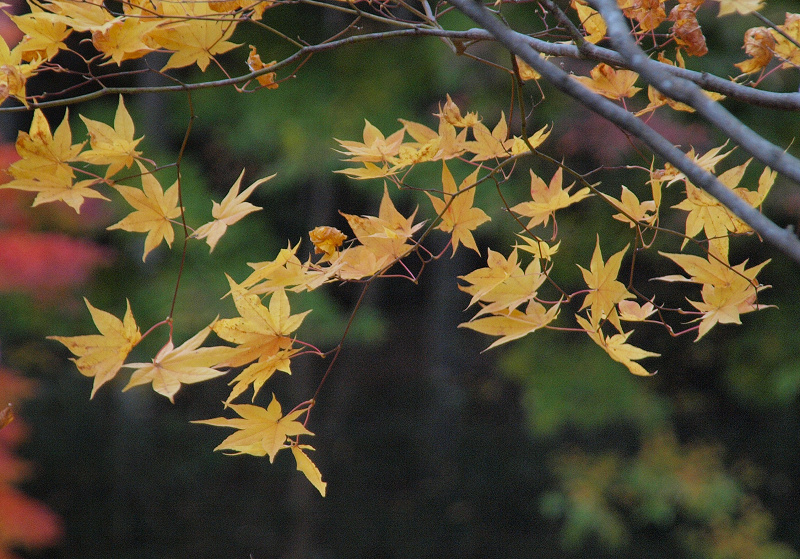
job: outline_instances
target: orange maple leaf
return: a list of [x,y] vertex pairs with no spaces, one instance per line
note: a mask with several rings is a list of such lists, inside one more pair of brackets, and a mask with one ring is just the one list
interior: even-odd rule
[[65,345],[77,358],[72,358],[82,375],[95,378],[91,394],[92,398],[99,387],[115,377],[131,350],[141,339],[141,335],[132,314],[129,301],[123,320],[120,320],[110,313],[97,309],[90,304],[88,300],[84,299],[100,334],[69,337],[55,336],[49,336],[48,339],[53,339]]
[[475,184],[479,170],[478,168],[461,182],[457,188],[452,175],[443,161],[442,177],[444,200],[427,193],[429,198],[435,210],[440,216],[442,221],[436,228],[443,231],[452,233],[452,254],[454,255],[460,242],[475,251],[479,252],[471,232],[483,223],[491,219],[482,209],[473,207],[475,191]]
[[776,46],[776,41],[770,30],[765,27],[756,27],[746,30],[744,37],[744,42],[743,47],[747,55],[751,58],[742,62],[735,64],[744,74],[751,73],[764,69],[772,60],[774,51]]
[[582,76],[574,76],[574,78],[593,91],[608,98],[615,100],[632,97],[641,89],[633,85],[638,80],[638,74],[629,70],[617,70],[610,66],[604,63],[600,63],[591,70],[590,77]]
[[0,412],[0,429],[4,428],[7,425],[14,419],[14,415],[12,409],[12,403],[8,403]]
[[315,254],[324,254],[321,261],[327,261],[335,258],[338,254],[339,249],[343,243],[348,237],[338,229],[334,227],[326,226],[319,226],[309,232],[309,237],[315,248]]
[[666,18],[665,10],[663,6],[664,0],[619,0],[619,5],[626,17],[636,20],[639,24],[637,30],[642,33],[648,32],[658,27]]
[[[276,64],[276,61],[273,61],[268,64],[263,63],[254,45],[250,45],[250,52],[247,60],[247,64],[251,71],[254,72],[266,69]],[[276,72],[268,72],[255,77],[259,84],[269,89],[276,89],[279,87],[275,80]]]
[[708,53],[706,41],[701,28],[697,19],[696,12],[702,2],[695,0],[688,0],[673,7],[670,13],[669,19],[675,22],[672,28],[672,33],[677,44],[685,49],[688,54],[694,56],[703,56]]

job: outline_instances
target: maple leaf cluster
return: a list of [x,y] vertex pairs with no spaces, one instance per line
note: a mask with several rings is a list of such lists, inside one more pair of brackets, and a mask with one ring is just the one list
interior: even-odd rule
[[[530,137],[510,137],[504,116],[491,132],[474,112],[464,115],[450,97],[438,112],[439,132],[418,123],[401,120],[402,128],[388,137],[367,121],[362,142],[338,141],[348,161],[363,165],[343,172],[359,179],[380,177],[404,189],[412,188],[407,177],[416,164],[441,165],[441,188],[422,188],[430,205],[432,220],[416,222],[417,209],[408,217],[396,209],[385,183],[377,216],[340,213],[352,231],[352,237],[332,226],[319,226],[308,233],[314,251],[302,261],[297,243],[280,250],[274,259],[250,264],[252,272],[239,282],[228,276],[229,294],[238,315],[232,318],[219,318],[178,346],[171,336],[150,362],[127,362],[130,354],[143,338],[129,305],[122,319],[86,303],[100,334],[68,337],[52,336],[72,351],[78,371],[93,379],[92,395],[125,368],[133,371],[124,390],[146,384],[172,401],[182,385],[206,381],[236,371],[224,405],[240,417],[200,420],[203,424],[237,429],[216,449],[274,458],[281,450],[290,449],[299,468],[323,495],[327,486],[300,439],[314,434],[306,427],[315,399],[301,403],[285,415],[275,395],[266,409],[255,404],[256,395],[276,372],[291,374],[292,359],[302,355],[326,355],[296,335],[310,311],[292,315],[290,298],[334,282],[362,282],[366,287],[377,278],[394,276],[416,281],[410,256],[423,265],[444,255],[429,253],[420,242],[435,231],[446,234],[453,256],[460,245],[481,252],[473,233],[491,219],[483,209],[474,206],[478,189],[499,182],[494,177],[507,162],[516,162],[547,139],[547,125]],[[497,338],[488,347],[495,348],[544,328],[578,329],[634,374],[650,375],[638,361],[659,355],[628,342],[635,330],[625,330],[622,323],[659,323],[672,332],[663,315],[670,311],[619,279],[629,246],[604,259],[599,236],[588,268],[580,267],[586,288],[570,293],[555,282],[559,246],[557,216],[599,193],[598,184],[588,184],[575,172],[560,164],[547,182],[530,169],[529,196],[513,206],[501,204],[522,229],[509,256],[488,249],[487,265],[462,276],[460,289],[472,297],[468,305],[479,307],[473,318],[460,326]],[[752,267],[728,262],[729,236],[748,233],[750,229],[723,206],[690,183],[682,173],[668,165],[645,173],[650,199],[642,200],[624,185],[619,199],[601,192],[612,218],[629,224],[638,251],[652,245],[660,232],[661,190],[682,181],[687,197],[673,209],[687,213],[683,247],[703,232],[705,256],[665,253],[665,258],[683,268],[689,276],[667,275],[662,280],[699,284],[701,298],[679,314],[696,316],[698,340],[717,324],[738,323],[741,314],[764,308],[756,295],[765,288],[755,278],[766,262]],[[183,213],[178,204],[178,181],[165,192],[132,145],[134,135],[120,99],[115,127],[107,130],[106,138],[121,134],[127,139],[119,153],[94,149],[94,163],[122,168],[136,163],[142,176],[142,188],[116,184],[110,171],[94,180],[119,192],[135,211],[111,227],[146,234],[144,255],[174,240],[173,221]],[[221,203],[213,202],[212,221],[190,232],[192,239],[207,241],[211,251],[230,226],[259,208],[245,200],[270,177],[260,179],[241,192],[241,174]],[[85,156],[82,145],[73,146],[64,122],[52,136],[42,118],[29,133],[21,133],[22,154],[47,153],[54,168]],[[719,174],[720,180],[751,205],[760,207],[776,176],[767,169],[761,174],[756,191],[740,186],[750,161]],[[729,154],[722,146],[702,155],[686,154],[710,172]],[[559,321],[563,302],[583,297],[573,326]],[[473,168],[461,181],[455,178],[450,166]],[[203,345],[212,332],[227,345]],[[252,387],[251,405],[236,403]],[[565,173],[576,179],[564,187]],[[542,292],[555,286],[555,297]],[[76,200],[65,195],[66,204]]]
[[[50,64],[59,52],[71,50],[66,41],[73,33],[86,35],[103,60],[120,65],[125,61],[141,58],[155,51],[172,53],[161,71],[195,65],[204,72],[217,56],[241,45],[229,41],[241,21],[258,20],[273,2],[262,0],[235,0],[228,2],[134,2],[123,2],[119,13],[98,1],[78,2],[67,0],[55,0],[51,2],[29,2],[31,13],[10,17],[23,34],[23,39],[12,48],[0,37],[0,102],[12,96],[27,105],[26,83],[33,76],[51,69]],[[248,61],[254,71],[267,67],[253,50]],[[257,77],[264,86],[276,87],[269,72]]]
[[[263,387],[277,372],[291,374],[292,359],[302,355],[333,356],[323,382],[342,346],[325,353],[298,336],[309,311],[292,315],[292,298],[332,283],[357,282],[366,290],[377,278],[396,277],[416,282],[425,266],[462,246],[481,254],[475,232],[491,220],[489,208],[475,205],[497,192],[493,210],[502,210],[519,229],[508,255],[487,249],[486,265],[461,276],[459,288],[472,297],[467,306],[477,312],[460,326],[494,337],[490,349],[548,327],[583,333],[636,376],[651,374],[639,361],[659,356],[630,342],[636,331],[622,324],[658,324],[673,335],[696,331],[698,340],[719,324],[738,323],[742,314],[765,308],[757,276],[765,264],[730,263],[729,248],[731,237],[751,233],[749,226],[669,164],[642,170],[640,185],[622,186],[618,199],[563,163],[547,158],[554,171],[541,177],[529,166],[530,186],[522,200],[512,205],[505,200],[516,171],[536,156],[552,131],[548,124],[529,134],[524,121],[518,135],[503,112],[492,127],[475,112],[464,113],[448,94],[433,127],[400,118],[400,128],[387,135],[366,120],[361,141],[336,140],[349,167],[337,171],[356,180],[381,179],[385,182],[377,215],[341,214],[352,234],[324,224],[308,232],[312,248],[306,256],[290,241],[273,259],[249,264],[253,271],[239,282],[227,276],[236,316],[217,319],[178,345],[172,338],[173,315],[141,333],[129,302],[121,319],[85,301],[99,334],[51,337],[69,350],[80,373],[93,379],[92,394],[124,370],[133,370],[123,390],[146,384],[172,402],[182,386],[232,374],[231,390],[223,405],[239,417],[199,420],[203,424],[236,429],[216,449],[271,458],[289,448],[299,469],[324,496],[327,487],[300,438],[314,435],[307,427],[317,394],[286,412],[274,394],[265,409],[254,402]],[[79,213],[86,199],[104,200],[120,196],[128,214],[107,229],[145,234],[142,258],[175,241],[175,225],[213,250],[230,227],[260,208],[246,200],[272,176],[260,178],[242,190],[243,171],[221,202],[212,202],[212,220],[193,228],[181,205],[182,173],[166,189],[159,179],[160,168],[141,154],[133,120],[120,96],[112,125],[81,116],[87,138],[74,144],[68,113],[54,130],[37,107],[29,131],[20,131],[15,146],[19,158],[6,169],[11,180],[0,187],[36,193],[32,206],[61,201]],[[257,22],[274,3],[262,0],[195,2],[123,2],[117,12],[98,0],[30,2],[31,12],[12,18],[24,37],[13,49],[0,39],[0,104],[10,97],[30,106],[25,84],[32,76],[60,68],[54,61],[71,34],[84,34],[104,64],[118,64],[158,51],[170,54],[160,73],[191,65],[204,72],[219,56],[241,46],[231,41],[239,24]],[[704,56],[708,49],[696,15],[702,0],[618,0],[638,43],[651,42],[660,64],[685,69],[685,56]],[[601,248],[612,241],[598,237],[588,267],[578,265],[584,282],[577,291],[558,284],[560,238],[557,217],[591,200],[604,204],[612,219],[628,224],[629,244],[606,259]],[[649,248],[664,234],[682,238],[681,253],[660,252],[669,266],[680,266],[686,275],[671,274],[657,280],[694,284],[700,291],[684,310],[668,308],[635,284],[630,255]],[[783,27],[750,29],[745,37],[745,50],[751,58],[738,66],[746,74],[764,71],[774,59],[781,69],[799,64],[800,15],[788,13]],[[605,62],[566,80],[627,108],[643,96],[637,72]],[[747,187],[749,160],[717,175],[720,182],[753,208],[761,207],[775,180],[775,172],[763,168],[755,189]],[[605,42],[608,29],[601,15],[582,0],[571,2],[581,28],[571,29],[575,45]],[[245,60],[250,72],[243,78],[269,90],[277,87],[276,62],[264,63],[254,46]],[[389,183],[400,189],[423,192],[429,219],[417,220],[418,209],[404,216],[391,201]],[[168,340],[151,360],[130,362],[131,352],[160,326],[169,326]],[[694,110],[648,86],[647,105],[634,114],[641,117],[661,109]],[[710,174],[731,153],[720,146],[700,155],[688,149],[685,156]],[[418,165],[441,165],[441,184],[413,185],[413,169]],[[721,15],[750,13],[763,5],[758,0],[718,0]],[[508,72],[521,82],[542,76],[517,58]],[[685,187],[679,204],[662,208],[662,190],[678,183]],[[670,210],[686,221],[683,232],[663,229],[661,214]],[[429,236],[445,234],[447,247],[436,255],[423,245]],[[571,317],[561,312],[574,299],[582,304]],[[674,326],[667,315],[694,321]],[[251,404],[238,403],[252,387]],[[211,334],[222,345],[204,345]]]

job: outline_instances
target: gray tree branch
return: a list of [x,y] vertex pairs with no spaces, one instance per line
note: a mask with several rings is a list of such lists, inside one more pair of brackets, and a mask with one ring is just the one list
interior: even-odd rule
[[625,109],[586,88],[557,66],[543,59],[532,46],[528,38],[510,29],[481,4],[471,0],[449,0],[450,3],[491,34],[511,52],[520,57],[557,89],[580,102],[592,111],[612,122],[644,143],[655,154],[669,162],[686,175],[694,185],[706,191],[746,223],[764,239],[775,246],[800,265],[800,239],[791,231],[780,227],[747,203],[719,181],[714,175],[704,170],[666,139]]
[[624,17],[615,0],[588,0],[600,13],[607,25],[609,38],[617,51],[626,62],[628,67],[639,74],[645,81],[666,96],[691,106],[711,124],[723,132],[743,149],[764,164],[800,184],[800,161],[764,138],[740,121],[715,101],[706,96],[696,84],[666,73],[647,56],[630,34],[630,30]]

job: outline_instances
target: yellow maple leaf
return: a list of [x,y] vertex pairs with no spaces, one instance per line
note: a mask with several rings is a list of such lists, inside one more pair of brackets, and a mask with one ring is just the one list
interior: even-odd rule
[[475,141],[465,142],[465,148],[476,155],[470,160],[474,162],[498,158],[504,158],[511,155],[510,150],[506,145],[508,133],[508,128],[504,113],[501,113],[501,117],[494,129],[490,132],[488,128],[481,122],[476,122],[472,127],[472,131]]
[[72,32],[63,21],[57,21],[50,17],[50,14],[32,2],[28,2],[31,13],[15,16],[10,14],[10,18],[24,34],[22,41],[15,49],[19,49],[22,60],[30,61],[35,59],[50,60],[60,51],[68,48],[64,41]]
[[249,386],[253,385],[253,402],[264,383],[277,371],[281,371],[291,375],[291,358],[300,350],[291,348],[289,349],[281,349],[276,353],[262,356],[258,361],[248,366],[228,384],[234,385],[229,395],[224,402],[226,406],[246,390]]
[[105,175],[106,178],[112,176],[124,167],[128,169],[142,152],[134,150],[142,138],[134,139],[134,123],[124,104],[122,96],[120,95],[113,128],[107,124],[89,119],[81,115],[89,133],[91,149],[81,153],[80,159],[90,164],[105,165],[109,166]]
[[343,149],[340,153],[349,156],[346,161],[375,163],[390,162],[397,154],[403,141],[405,130],[401,129],[387,137],[376,127],[366,120],[363,132],[363,143],[336,139]]
[[463,276],[459,276],[459,278],[473,285],[467,286],[459,286],[460,289],[473,296],[468,306],[475,304],[485,295],[495,288],[511,275],[523,273],[518,263],[518,254],[516,249],[513,250],[507,259],[501,254],[488,248],[487,267],[474,270],[468,274]]
[[764,0],[714,0],[720,3],[719,17],[734,13],[738,13],[741,15],[746,15],[752,12],[760,10],[764,5]]
[[92,35],[92,45],[107,58],[119,65],[125,60],[138,59],[155,50],[152,44],[147,42],[147,34],[163,22],[155,18],[137,17],[117,17],[100,28],[93,30]]
[[16,179],[0,185],[0,189],[13,189],[34,192],[38,193],[32,204],[34,207],[48,202],[62,201],[79,213],[85,198],[91,198],[109,200],[91,187],[98,185],[98,180],[88,179],[75,183],[67,170],[60,169],[48,175],[43,175],[32,178],[26,178]]
[[514,249],[519,249],[533,254],[536,258],[540,258],[544,260],[550,260],[555,253],[557,252],[560,245],[560,241],[551,247],[547,242],[537,238],[531,238],[525,235],[518,234],[516,235],[524,241],[525,245],[515,244]]
[[191,236],[198,239],[205,239],[212,252],[218,241],[226,231],[229,226],[237,222],[248,214],[263,209],[245,201],[257,187],[275,176],[273,175],[257,180],[241,193],[239,191],[244,173],[244,169],[221,203],[212,202],[212,216],[214,220],[200,227]]
[[511,211],[525,217],[531,218],[527,226],[531,228],[541,224],[547,225],[551,216],[555,216],[555,211],[565,208],[592,195],[590,189],[586,187],[571,195],[568,193],[575,183],[566,188],[562,188],[563,174],[560,166],[548,185],[531,170],[531,186],[530,190],[532,201],[520,203],[511,208]]
[[[239,285],[252,294],[261,294],[270,293],[283,288],[296,292],[313,290],[327,282],[333,280],[333,276],[338,264],[333,262],[333,256],[340,253],[333,253],[330,259],[323,258],[316,265],[309,260],[303,264],[295,254],[299,246],[299,242],[293,248],[290,243],[287,249],[282,249],[274,260],[247,264],[255,270]],[[324,262],[330,262],[329,266],[322,268],[318,264]],[[341,258],[335,258],[337,263]]]
[[[694,161],[695,164],[710,173],[713,173],[717,163],[729,155],[733,150],[722,153],[722,149],[727,145],[727,142],[722,145],[712,149],[702,155],[696,154],[693,147],[687,152],[686,156]],[[667,163],[663,169],[651,170],[651,179],[660,182],[666,182],[668,186],[680,180],[686,180],[686,176],[671,164]]]
[[442,222],[436,228],[443,231],[452,233],[452,254],[454,255],[460,242],[475,251],[479,252],[471,232],[483,223],[491,219],[482,209],[473,207],[475,191],[474,185],[477,179],[479,168],[463,180],[457,188],[452,175],[443,161],[442,177],[444,200],[427,193],[435,210],[440,215]]
[[629,227],[633,227],[638,223],[648,225],[652,225],[655,221],[657,217],[657,207],[655,201],[652,200],[640,202],[637,196],[622,184],[622,192],[619,200],[603,193],[603,197],[624,213],[615,214],[612,217],[617,220],[629,223]]
[[487,350],[520,338],[545,326],[551,322],[557,317],[559,310],[558,303],[547,309],[540,303],[530,300],[524,313],[517,309],[499,313],[492,316],[474,319],[458,325],[461,327],[468,328],[486,334],[500,337],[489,346]]
[[30,63],[26,64],[22,63],[23,50],[19,45],[12,50],[8,46],[4,38],[0,35],[0,105],[10,96],[15,98],[28,107],[28,102],[26,96],[26,85],[28,78],[35,74],[44,59],[36,58]]
[[768,306],[757,303],[757,293],[767,287],[759,284],[756,280],[756,276],[769,260],[748,269],[745,262],[732,267],[728,262],[727,252],[719,253],[711,252],[706,259],[694,255],[661,253],[683,268],[691,276],[672,275],[656,278],[663,281],[682,281],[701,284],[702,302],[688,301],[704,315],[700,319],[697,341],[701,338],[717,323],[740,323],[739,316],[744,313],[762,309]]
[[[754,288],[748,280],[744,280],[721,287],[707,284],[703,285],[701,292],[703,302],[689,301],[693,306],[703,313],[699,326],[697,340],[701,339],[710,329],[718,323],[723,324],[741,324],[740,315],[750,312],[767,308],[771,306],[757,303],[757,293],[768,287],[760,285]],[[760,269],[766,262],[756,268]]]
[[15,145],[17,152],[21,159],[13,163],[9,168],[10,174],[16,178],[39,178],[43,175],[55,174],[61,172],[70,177],[74,176],[73,170],[69,163],[78,159],[79,154],[85,143],[72,144],[72,135],[69,123],[69,114],[67,110],[63,119],[53,134],[46,118],[40,109],[35,109],[29,132],[20,131]]
[[604,63],[600,63],[591,70],[590,77],[582,76],[572,76],[578,81],[591,90],[605,97],[615,100],[632,97],[641,89],[633,85],[638,80],[638,74],[629,70],[617,70],[610,66]]
[[107,24],[115,18],[104,6],[102,2],[92,1],[88,1],[76,2],[68,0],[53,0],[44,6],[53,14],[50,19],[54,21],[63,23],[68,27],[75,31],[82,32],[92,32],[96,30],[101,29]]
[[283,417],[281,407],[274,395],[267,409],[249,404],[230,404],[229,406],[241,418],[226,418],[222,417],[206,420],[192,421],[195,423],[234,428],[237,432],[229,436],[213,450],[230,450],[237,454],[245,453],[257,456],[268,455],[272,463],[278,451],[292,446],[286,438],[301,435],[314,435],[296,419],[308,410],[300,408]]
[[277,289],[272,293],[268,308],[264,306],[259,297],[248,292],[228,277],[235,306],[240,316],[235,318],[217,320],[212,326],[212,330],[222,339],[237,344],[236,351],[223,365],[234,367],[244,365],[257,360],[262,363],[269,362],[271,367],[274,363],[271,359],[282,351],[291,348],[293,340],[290,336],[301,324],[309,311],[291,316],[289,299],[283,289]]
[[424,223],[413,225],[416,209],[408,219],[397,210],[388,194],[388,189],[384,183],[384,192],[380,207],[378,216],[357,216],[340,212],[342,216],[346,218],[358,241],[368,250],[374,254],[381,268],[389,263],[406,255],[413,248],[409,241],[413,235]]
[[660,354],[644,350],[638,347],[628,344],[627,340],[633,332],[621,333],[615,334],[611,336],[605,336],[596,325],[592,325],[585,319],[579,315],[576,316],[577,321],[595,343],[605,350],[612,359],[626,366],[631,373],[638,376],[651,376],[656,373],[650,373],[636,361],[648,357],[655,357],[660,356]]
[[[519,69],[519,76],[523,81],[538,80],[541,78],[541,75],[522,59],[515,55],[518,71]],[[540,52],[539,57],[545,58]]]
[[448,93],[446,96],[446,102],[444,106],[440,106],[440,112],[435,114],[448,123],[456,127],[472,127],[479,123],[480,120],[477,113],[469,112],[466,116],[462,116],[460,109],[452,99]]
[[[727,253],[727,233],[742,233],[751,231],[751,228],[710,195],[686,181],[686,199],[672,207],[689,212],[686,219],[685,232],[687,237],[681,246],[685,246],[689,238],[693,238],[702,230],[710,241],[721,244]],[[737,187],[752,159],[743,164],[732,168],[719,175],[718,179],[740,197],[756,208],[762,204],[774,181],[775,176],[768,168],[762,173],[757,191]]]
[[65,345],[77,358],[72,358],[81,374],[88,377],[94,377],[94,381],[91,396],[92,398],[99,387],[115,377],[131,350],[141,339],[141,335],[133,317],[129,301],[123,320],[119,320],[112,314],[95,308],[85,299],[86,304],[92,316],[94,322],[100,334],[69,337],[53,336],[47,337]]
[[[491,259],[489,268],[477,270],[461,278],[474,284],[470,286],[458,286],[464,291],[473,295],[473,300],[482,302],[483,306],[472,320],[485,314],[504,314],[522,304],[533,300],[537,295],[537,291],[548,277],[542,272],[540,259],[536,258],[531,261],[524,271],[518,266],[512,264],[515,260],[517,254],[513,253],[506,262],[501,259]],[[494,270],[491,265],[495,264]]]
[[165,16],[172,19],[148,33],[148,39],[163,48],[173,52],[168,62],[162,67],[161,71],[173,68],[178,68],[196,64],[204,72],[214,55],[221,54],[241,45],[227,41],[236,29],[237,20],[229,18],[222,18],[210,8],[207,2],[175,2],[161,4]]
[[308,445],[292,445],[291,450],[296,461],[298,471],[302,472],[320,493],[322,497],[325,497],[326,491],[326,482],[322,481],[321,474],[316,466],[311,460],[302,450],[314,450],[314,448]]
[[468,128],[463,128],[458,132],[455,126],[449,122],[444,114],[440,114],[438,132],[416,122],[400,119],[399,120],[404,126],[405,131],[417,142],[403,142],[397,158],[397,165],[408,164],[424,161],[433,161],[441,159],[447,160],[460,156],[465,150]]
[[607,28],[605,22],[597,11],[577,0],[573,0],[571,4],[576,11],[583,27],[587,34],[585,38],[588,42],[595,44],[602,40],[605,36],[607,32]]
[[644,321],[655,312],[655,308],[652,302],[649,301],[642,305],[634,301],[624,300],[618,303],[619,316],[621,320],[630,321]]
[[780,68],[796,68],[800,63],[800,49],[797,45],[800,40],[800,13],[791,13],[787,12],[785,18],[785,23],[770,31],[775,40],[774,53],[777,58],[783,61]]
[[120,229],[131,232],[147,233],[144,246],[143,259],[164,240],[170,247],[174,239],[174,232],[172,220],[180,216],[182,210],[178,207],[179,185],[177,181],[165,192],[159,182],[141,163],[137,161],[142,173],[142,189],[116,184],[112,185],[135,210],[120,221],[108,227],[108,230]]
[[85,197],[107,199],[101,194],[90,187],[97,185],[97,181],[89,179],[73,184],[74,174],[70,162],[78,159],[81,150],[85,143],[72,144],[72,136],[67,113],[61,123],[53,134],[43,113],[37,109],[34,114],[29,132],[20,131],[16,143],[16,150],[21,158],[9,167],[8,172],[14,177],[12,181],[2,184],[0,188],[6,188],[38,192],[32,206],[55,201],[63,201],[79,213]]
[[333,172],[344,174],[356,180],[363,180],[389,177],[395,175],[398,169],[392,168],[385,164],[380,167],[371,162],[365,162],[363,167],[350,168],[337,170]]
[[233,348],[225,346],[200,347],[211,331],[211,327],[206,327],[176,349],[171,339],[158,352],[151,363],[128,363],[122,367],[135,369],[128,383],[122,391],[126,391],[135,386],[152,383],[154,391],[166,397],[174,404],[174,396],[183,384],[196,383],[220,376],[226,373],[215,368],[232,354]]
[[592,257],[589,271],[579,265],[585,281],[590,290],[583,302],[581,309],[590,307],[590,315],[593,328],[596,330],[601,321],[607,319],[622,333],[622,329],[616,308],[616,304],[623,300],[635,298],[617,278],[623,257],[628,247],[611,256],[605,263],[600,248],[598,235],[595,249]]

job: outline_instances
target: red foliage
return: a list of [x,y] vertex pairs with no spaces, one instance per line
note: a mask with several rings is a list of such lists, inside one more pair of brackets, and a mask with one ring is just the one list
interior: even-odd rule
[[[16,559],[16,555],[10,551],[14,548],[35,549],[55,545],[61,536],[62,528],[59,517],[43,504],[23,494],[12,485],[25,479],[30,473],[30,465],[13,454],[13,448],[21,442],[25,433],[25,426],[18,417],[0,431],[0,559]],[[19,376],[11,370],[0,367],[0,401],[4,405],[9,402],[16,404],[23,399],[33,394],[34,383]]]
[[23,292],[40,300],[51,301],[66,289],[79,285],[87,281],[91,273],[97,266],[108,263],[111,257],[111,251],[87,242],[56,233],[37,233],[19,230],[0,231],[0,292]]
[[[62,204],[49,204],[32,212],[30,207],[35,195],[31,193],[13,190],[0,190],[0,292],[24,292],[40,301],[53,302],[68,289],[86,282],[95,268],[110,262],[112,251],[87,241],[75,239],[60,233],[34,232],[33,229],[55,223],[63,230],[72,230],[93,227],[104,220],[103,212],[94,204],[84,204],[86,210],[79,216],[70,208]],[[4,168],[19,159],[14,144],[2,144],[0,148],[0,167]],[[8,180],[8,176],[0,176],[0,181]]]
[[[630,139],[618,128],[598,115],[579,109],[570,114],[570,119],[557,122],[557,127],[565,131],[558,139],[558,148],[565,158],[577,159],[581,157],[589,159],[588,166],[613,165],[622,164],[640,144]],[[679,125],[655,114],[646,119],[649,126],[675,144],[694,148],[701,152],[711,147],[709,135],[701,126],[691,124]]]
[[[86,205],[87,211],[79,216],[62,204],[48,204],[34,213],[29,209],[34,196],[30,193],[0,189],[0,292],[22,292],[41,302],[56,303],[65,291],[87,281],[96,267],[111,262],[111,250],[87,241],[75,239],[64,234],[33,230],[58,224],[69,231],[95,227],[104,218],[96,206]],[[21,492],[15,485],[25,480],[31,473],[31,465],[14,455],[14,450],[24,438],[26,427],[16,412],[14,420],[0,430],[0,559],[17,559],[12,550],[27,550],[53,546],[61,538],[63,528],[59,517],[45,505]],[[0,367],[0,410],[8,403],[16,404],[33,394],[33,382],[18,375],[13,371]],[[5,168],[18,158],[13,144],[0,145],[0,168]],[[9,179],[0,173],[0,183]]]

